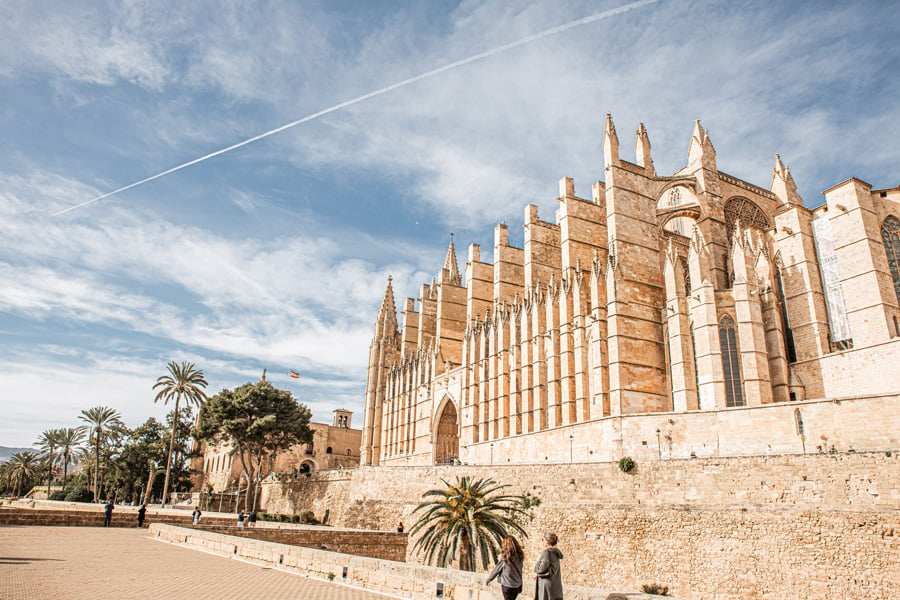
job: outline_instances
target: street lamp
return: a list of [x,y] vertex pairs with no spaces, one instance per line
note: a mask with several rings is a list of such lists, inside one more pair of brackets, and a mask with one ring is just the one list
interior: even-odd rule
[[493,450],[494,444],[492,441],[490,444],[490,464],[493,465]]
[[569,438],[570,440],[570,463],[573,463],[574,449],[574,434],[570,434]]

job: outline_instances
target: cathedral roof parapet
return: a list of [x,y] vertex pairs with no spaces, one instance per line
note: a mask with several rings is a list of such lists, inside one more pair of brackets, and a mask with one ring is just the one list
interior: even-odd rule
[[744,181],[721,171],[718,171],[718,178],[721,180],[746,190],[773,200],[778,200],[777,196],[773,193],[760,187]]

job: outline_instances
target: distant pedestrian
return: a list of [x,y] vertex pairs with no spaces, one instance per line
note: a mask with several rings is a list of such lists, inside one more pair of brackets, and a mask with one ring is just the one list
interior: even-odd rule
[[248,527],[255,527],[255,524],[257,519],[257,515],[256,511],[251,511],[249,514],[247,519],[248,523]]
[[202,513],[199,508],[198,506],[197,508],[195,508],[192,514],[192,524],[197,525],[199,525]]
[[104,506],[104,527],[109,527],[111,520],[114,505],[112,501],[108,501]]
[[146,505],[142,504],[139,509],[137,513],[138,517],[138,527],[141,528],[145,519],[146,509]]
[[544,535],[545,547],[534,569],[537,576],[535,600],[563,600],[563,592],[560,569],[560,561],[563,557],[562,553],[556,546],[558,539],[557,535],[547,531]]
[[237,519],[239,528],[243,528],[244,526],[245,514],[243,510],[241,510],[238,515]]
[[399,533],[403,533],[404,531],[404,526],[402,522],[400,522],[397,528],[397,532]]
[[486,580],[486,584],[490,584],[493,580],[498,578],[504,600],[515,600],[522,591],[522,573],[524,558],[524,554],[520,545],[515,537],[508,534],[502,541],[500,558]]

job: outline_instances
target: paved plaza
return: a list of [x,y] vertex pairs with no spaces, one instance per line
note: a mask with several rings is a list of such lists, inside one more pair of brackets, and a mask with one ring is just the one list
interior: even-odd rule
[[148,537],[146,529],[59,527],[10,527],[0,527],[0,597],[4,600],[69,600],[126,599],[144,600],[187,599],[244,600],[249,599],[378,600],[392,597],[343,586],[159,542]]

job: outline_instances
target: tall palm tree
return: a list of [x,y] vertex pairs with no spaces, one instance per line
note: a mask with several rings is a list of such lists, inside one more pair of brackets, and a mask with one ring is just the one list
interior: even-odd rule
[[57,441],[58,447],[57,452],[62,463],[64,471],[63,476],[63,489],[65,489],[67,478],[67,471],[68,465],[75,462],[77,453],[84,440],[84,431],[80,428],[70,428],[60,428]]
[[98,488],[99,480],[101,445],[106,438],[117,435],[125,429],[119,412],[109,407],[98,406],[90,409],[81,411],[79,418],[88,424],[82,427],[87,433],[94,446],[95,454],[93,481],[93,490],[95,503],[100,501]]
[[9,475],[15,482],[14,496],[21,496],[22,486],[24,482],[33,477],[38,468],[39,458],[37,453],[29,451],[18,452],[13,454],[9,461],[10,469]]
[[162,507],[166,505],[173,456],[175,447],[176,429],[179,418],[179,403],[184,398],[189,405],[201,406],[207,398],[203,390],[208,384],[204,377],[202,370],[196,369],[194,364],[183,361],[180,365],[173,361],[167,364],[168,374],[159,377],[152,389],[159,390],[153,402],[157,402],[162,399],[166,405],[170,399],[175,398],[175,405],[169,450],[167,460],[162,501]]
[[487,569],[497,558],[503,538],[513,532],[527,538],[527,533],[516,520],[530,515],[523,507],[522,497],[503,493],[507,485],[499,485],[491,479],[474,479],[468,476],[458,477],[453,485],[443,480],[445,488],[427,491],[422,498],[434,498],[421,504],[413,512],[422,512],[410,531],[411,535],[421,534],[414,546],[414,551],[422,551],[428,564],[437,561],[437,566],[446,567],[458,556],[460,570],[475,571],[474,549],[480,554],[483,567]]
[[41,452],[41,458],[47,462],[48,466],[47,493],[48,500],[51,493],[51,485],[54,472],[54,468],[59,458],[58,450],[60,433],[60,429],[52,429],[43,431],[38,439],[37,444]]

